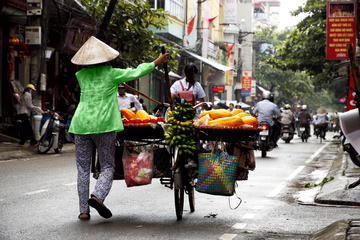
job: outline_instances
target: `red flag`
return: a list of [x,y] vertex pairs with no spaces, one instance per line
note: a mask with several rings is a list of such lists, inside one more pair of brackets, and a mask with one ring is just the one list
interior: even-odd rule
[[190,20],[190,21],[188,25],[187,31],[187,35],[190,35],[192,31],[194,26],[195,16]]
[[229,58],[231,53],[234,46],[234,44],[232,44],[229,48],[227,55],[227,58]]
[[216,16],[207,20],[210,22],[210,23],[216,19],[218,17]]
[[356,104],[354,99],[355,95],[354,91],[351,89],[355,89],[355,86],[353,76],[351,70],[350,73],[350,80],[348,89],[348,93],[346,107],[346,111],[348,111],[356,108]]

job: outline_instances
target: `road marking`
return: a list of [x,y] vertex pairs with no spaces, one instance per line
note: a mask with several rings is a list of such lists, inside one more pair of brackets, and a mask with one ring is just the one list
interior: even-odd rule
[[77,182],[74,182],[65,184],[63,185],[67,186],[72,186],[77,184]]
[[291,173],[286,179],[286,182],[284,182],[279,185],[269,193],[266,197],[274,197],[278,195],[282,190],[282,189],[286,187],[288,181],[290,181],[295,177],[303,170],[305,166],[299,166],[296,170]]
[[267,195],[265,196],[268,197],[274,197],[280,193],[282,189],[286,186],[286,183],[282,183],[279,185],[274,189]]
[[299,166],[293,173],[286,178],[287,181],[291,181],[295,176],[296,178],[296,174],[297,175],[306,167],[304,166]]
[[245,228],[247,225],[247,223],[238,223],[234,224],[231,228],[236,230],[240,230],[245,229]]
[[304,162],[307,164],[308,164],[314,160],[317,156],[318,155],[329,145],[330,145],[331,142],[329,142],[324,145],[314,153],[313,153],[307,161]]
[[237,236],[237,234],[230,234],[226,233],[224,234],[221,236],[220,236],[219,240],[231,240]]
[[48,189],[43,189],[35,191],[25,193],[24,195],[32,195],[44,192],[48,192]]
[[248,214],[244,214],[242,218],[245,219],[251,219],[255,218],[255,214],[253,213],[246,213]]

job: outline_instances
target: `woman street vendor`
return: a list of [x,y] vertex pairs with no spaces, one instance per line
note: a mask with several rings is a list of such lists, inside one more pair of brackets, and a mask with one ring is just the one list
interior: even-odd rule
[[[154,62],[141,64],[135,69],[125,69],[113,68],[108,62],[116,58],[120,53],[103,42],[92,36],[84,44],[73,57],[71,62],[77,65],[86,66],[75,74],[78,81],[81,91],[80,101],[72,120],[69,131],[75,135],[76,160],[78,175],[77,180],[80,214],[78,217],[81,221],[90,219],[90,211],[89,206],[94,207],[103,218],[110,218],[113,214],[103,203],[111,188],[113,180],[115,151],[115,133],[124,130],[118,105],[117,94],[118,84],[140,78],[152,72],[156,66],[162,63],[166,63],[169,59],[169,53],[160,55]],[[98,151],[101,170],[94,189],[89,200],[90,169],[92,150],[95,146]]]

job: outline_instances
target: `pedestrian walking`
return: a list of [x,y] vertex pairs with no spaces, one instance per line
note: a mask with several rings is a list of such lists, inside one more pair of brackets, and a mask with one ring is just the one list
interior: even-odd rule
[[[111,211],[103,204],[111,188],[113,180],[115,151],[115,132],[123,131],[123,127],[117,99],[117,90],[120,83],[138,79],[150,73],[158,64],[165,63],[169,60],[169,53],[160,55],[154,62],[141,64],[135,69],[126,69],[114,68],[108,63],[119,55],[119,52],[98,39],[92,36],[84,44],[73,57],[71,62],[85,67],[76,73],[76,75],[81,91],[80,101],[71,122],[69,132],[75,134],[75,141],[77,172],[78,172],[77,183],[80,213],[78,218],[82,220],[86,220],[90,219],[90,211],[89,206],[94,207],[103,218],[110,218],[112,215]],[[89,200],[90,169],[92,150],[95,146],[98,150],[100,166],[101,170],[94,189]]]

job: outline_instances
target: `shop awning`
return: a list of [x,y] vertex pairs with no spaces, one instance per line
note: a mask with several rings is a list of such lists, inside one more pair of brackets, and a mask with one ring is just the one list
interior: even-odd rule
[[225,71],[233,70],[233,68],[223,65],[208,59],[193,53],[185,50],[186,53],[195,58],[203,62],[220,71],[227,72]]

